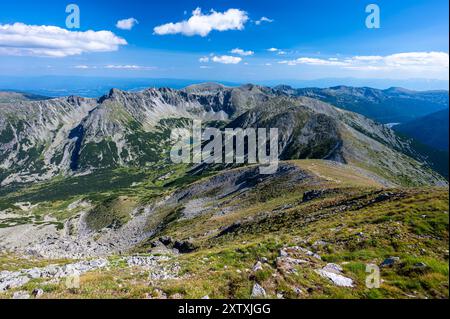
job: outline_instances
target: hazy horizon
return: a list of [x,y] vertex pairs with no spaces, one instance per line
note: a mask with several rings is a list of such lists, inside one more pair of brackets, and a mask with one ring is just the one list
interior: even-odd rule
[[65,76],[45,75],[41,76],[20,77],[18,76],[0,76],[0,91],[19,91],[52,97],[56,97],[70,95],[78,95],[88,97],[98,97],[103,95],[113,88],[130,91],[134,91],[141,90],[152,87],[168,87],[174,89],[180,89],[190,85],[209,82],[221,83],[226,86],[238,86],[250,83],[257,85],[273,87],[279,85],[288,85],[294,88],[306,88],[310,87],[325,88],[338,86],[367,87],[384,90],[393,87],[399,87],[410,90],[419,91],[442,90],[448,91],[449,86],[449,82],[444,80],[420,79],[407,79],[403,80],[381,79],[335,78],[328,78],[305,80],[295,80],[291,79],[267,81],[253,81],[243,82],[223,81],[216,79],[188,79],[166,78],[129,78],[107,77],[85,76]]

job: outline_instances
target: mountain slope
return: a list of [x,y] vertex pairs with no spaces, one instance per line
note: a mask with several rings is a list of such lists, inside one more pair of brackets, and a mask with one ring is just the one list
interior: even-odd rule
[[333,87],[324,89],[316,88],[294,89],[288,86],[277,86],[273,90],[292,96],[305,96],[321,100],[343,109],[358,113],[382,123],[402,123],[449,107],[449,100],[448,91],[426,91],[424,92],[412,91],[400,88],[391,88],[386,90],[382,90],[364,87],[360,88],[341,86]]
[[46,97],[39,95],[28,93],[21,92],[7,91],[0,91],[0,103],[8,103],[26,101],[45,100],[50,98]]
[[[44,289],[44,298],[106,297],[115,298],[201,298],[207,295],[211,298],[251,298],[256,283],[264,288],[264,295],[258,297],[278,298],[448,298],[448,188],[387,188],[372,178],[372,174],[356,167],[322,160],[283,161],[274,176],[262,178],[256,166],[228,170],[170,190],[164,190],[151,200],[139,198],[134,190],[100,202],[84,197],[30,205],[24,204],[0,212],[0,248],[10,253],[1,255],[0,297],[10,297],[16,292]],[[60,264],[62,269],[72,267],[73,263],[61,258],[81,258],[81,263],[89,262],[84,257],[105,256],[101,259],[90,261],[89,265],[104,265],[108,267],[84,267],[81,276],[82,285],[74,292],[64,287],[64,271],[53,276],[48,265]],[[380,266],[382,280],[380,289],[368,289],[365,284],[367,263]],[[330,270],[341,280],[333,280]],[[11,252],[22,253],[18,257]]]
[[433,113],[406,123],[404,123],[394,126],[394,130],[405,134],[427,145],[440,150],[448,152],[449,146],[449,109],[447,109]]
[[228,126],[233,128],[262,127],[268,128],[275,127],[279,129],[279,147],[280,159],[327,159],[362,167],[398,184],[408,185],[431,184],[440,184],[441,178],[415,160],[405,154],[414,152],[406,141],[398,137],[393,131],[358,114],[338,109],[328,104],[309,98],[302,97],[296,99],[281,97],[273,97],[258,107],[246,112],[231,122]]

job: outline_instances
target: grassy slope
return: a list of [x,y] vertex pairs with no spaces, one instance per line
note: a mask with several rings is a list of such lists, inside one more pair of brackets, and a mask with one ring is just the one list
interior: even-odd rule
[[[155,237],[169,235],[176,239],[191,238],[199,248],[193,253],[178,256],[172,262],[180,262],[182,279],[149,282],[147,272],[138,269],[131,271],[119,263],[107,270],[90,273],[82,276],[81,289],[68,291],[62,284],[49,284],[34,280],[25,286],[26,290],[39,286],[44,288],[47,297],[79,298],[90,297],[130,297],[143,298],[147,295],[157,296],[159,289],[174,297],[199,298],[207,294],[212,298],[249,298],[254,283],[258,282],[266,289],[268,296],[274,298],[280,291],[287,298],[449,298],[448,275],[448,188],[402,188],[386,189],[353,169],[335,166],[323,161],[294,161],[297,165],[315,175],[316,179],[308,184],[300,183],[286,190],[282,184],[257,187],[242,198],[224,198],[216,204],[240,207],[225,215],[207,214],[198,216],[190,220],[178,220],[180,206],[166,207],[153,217],[152,224],[164,223]],[[317,275],[311,267],[298,267],[297,273],[283,273],[276,268],[276,259],[280,247],[298,245],[315,251],[322,256],[323,263],[334,262],[342,265],[346,276],[355,280],[356,288],[339,288]],[[365,267],[367,263],[380,264],[386,257],[400,256],[400,263],[391,268],[381,268],[382,282],[381,289],[369,289],[365,287]],[[306,202],[302,202],[303,192],[312,189],[327,190],[322,197]],[[256,261],[263,257],[268,259],[263,270],[254,274],[251,270]],[[419,271],[413,265],[419,262],[427,263],[427,268]],[[226,233],[222,230],[236,222],[241,223]],[[145,253],[149,247],[145,244],[137,250]],[[297,295],[294,291],[295,286],[303,292]],[[313,245],[319,240],[326,243],[318,246]]]

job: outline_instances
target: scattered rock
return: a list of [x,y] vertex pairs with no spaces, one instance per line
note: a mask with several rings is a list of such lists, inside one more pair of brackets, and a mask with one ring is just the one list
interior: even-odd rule
[[162,263],[170,259],[170,257],[165,255],[159,256],[153,256],[136,256],[126,257],[125,259],[129,267],[140,267],[148,270],[149,274],[149,278],[152,280],[159,280],[174,279],[178,278],[180,267],[178,263]]
[[206,295],[201,298],[202,299],[209,299],[211,298],[207,295]]
[[173,243],[173,239],[169,236],[162,236],[164,237],[160,237],[159,240],[161,243],[167,246]]
[[15,299],[30,299],[30,297],[29,293],[28,293],[24,291],[18,291],[14,293],[12,298]]
[[163,290],[159,289],[155,289],[154,294],[156,295],[155,298],[156,299],[167,299],[167,295]]
[[287,251],[283,249],[281,249],[279,253],[280,257],[287,257],[288,255]]
[[300,288],[296,287],[295,288],[294,286],[293,291],[298,295],[302,294],[302,290]]
[[336,286],[345,287],[353,287],[353,280],[342,275],[343,270],[341,266],[333,263],[329,263],[321,269],[315,271],[323,277],[327,278],[333,282]]
[[290,273],[294,273],[296,272],[295,267],[296,266],[303,264],[308,264],[310,263],[306,260],[301,259],[297,259],[290,257],[278,257],[276,261],[277,269],[283,272]]
[[80,275],[86,272],[105,267],[109,264],[108,260],[101,258],[96,260],[82,261],[75,263],[61,266],[55,265],[51,265],[41,268],[37,268],[27,269],[15,272],[4,271],[0,272],[0,292],[23,286],[32,279],[39,278],[48,278],[56,280],[76,274]]
[[259,260],[253,267],[253,272],[257,272],[261,270],[263,270],[263,266],[261,262]]
[[380,267],[391,267],[400,262],[400,258],[398,257],[388,257],[390,258],[386,258],[381,264]]
[[282,249],[279,251],[280,257],[284,257],[293,255],[297,254],[301,254],[313,257],[319,260],[321,260],[321,256],[307,249],[297,246],[292,246],[294,247],[290,247]]
[[314,242],[312,246],[315,248],[318,247],[322,247],[328,245],[328,242],[322,240],[318,240]]
[[178,250],[181,253],[189,253],[193,251],[198,248],[190,241],[188,240],[184,240],[182,241],[176,241],[174,244],[174,248]]
[[264,288],[257,283],[255,283],[252,289],[252,292],[251,297],[254,298],[259,298],[264,297],[266,296],[266,292]]
[[156,241],[152,241],[150,244],[150,245],[152,248],[161,247],[161,246],[164,247],[166,246],[159,240],[154,240]]
[[296,266],[303,265],[301,266],[315,267],[321,261],[321,257],[317,254],[307,249],[297,246],[284,248],[279,251],[280,258],[279,256],[276,260],[277,270],[288,273],[297,273]]
[[322,196],[325,191],[323,190],[310,190],[312,191],[308,191],[303,194],[302,202],[307,202],[320,197],[321,196]]
[[395,194],[391,192],[385,192],[387,193],[383,193],[377,196],[374,200],[375,203],[387,200],[394,196]]
[[428,267],[426,263],[422,262],[417,262],[419,263],[415,263],[413,266],[416,268],[424,268]]
[[341,266],[333,263],[329,263],[322,269],[325,271],[332,272],[338,274],[340,274],[343,270]]
[[322,269],[316,270],[316,272],[321,276],[327,278],[333,282],[336,286],[345,287],[353,287],[353,280],[344,276],[340,274]]
[[230,233],[232,233],[239,229],[242,225],[243,224],[239,221],[238,221],[222,229],[218,235],[215,237],[220,237]]
[[44,293],[45,292],[41,289],[36,288],[36,290],[35,288],[32,292],[32,295],[36,298],[37,298],[41,297]]

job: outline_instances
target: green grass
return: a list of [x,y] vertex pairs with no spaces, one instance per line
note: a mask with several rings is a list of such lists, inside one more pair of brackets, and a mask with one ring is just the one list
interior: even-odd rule
[[[216,215],[213,205],[209,212],[187,220],[180,219],[183,204],[159,207],[147,221],[146,230],[156,230],[154,235],[134,251],[148,253],[150,241],[164,235],[172,236],[174,240],[190,239],[199,248],[192,253],[179,255],[167,263],[177,262],[181,266],[179,279],[150,282],[144,270],[131,270],[116,256],[110,256],[111,268],[83,274],[81,289],[69,292],[63,285],[32,281],[24,288],[45,287],[47,298],[142,298],[159,295],[161,290],[169,297],[200,298],[206,295],[212,298],[250,298],[253,284],[258,283],[264,287],[270,299],[281,293],[287,298],[448,298],[449,193],[447,188],[385,188],[356,171],[322,161],[299,161],[294,163],[313,176],[288,186],[285,179],[272,179],[268,185],[261,184],[242,195],[228,197],[215,201],[216,206],[224,205],[233,209],[225,215]],[[141,204],[149,204],[187,182],[173,183],[184,178],[185,167],[181,166],[166,171],[172,173],[168,180],[158,180],[164,173],[150,174],[144,183],[128,190],[106,191],[94,198],[94,207],[88,215],[88,223],[95,231],[107,227],[119,227],[129,219],[129,213]],[[298,266],[297,273],[282,273],[277,268],[276,261],[281,247],[298,245],[312,250],[322,256],[321,266],[331,262],[340,264],[344,269],[344,274],[354,280],[355,288],[335,287],[328,279],[320,277],[312,267]],[[366,264],[380,265],[384,259],[392,256],[399,257],[400,262],[392,267],[381,268],[382,285],[379,289],[365,288]],[[43,216],[47,210],[63,215],[68,204],[85,196],[79,195],[67,200],[48,201],[36,208],[35,216]],[[28,268],[37,263],[43,264],[47,261],[17,261],[4,256],[0,263],[10,269]],[[303,192],[312,189],[328,190],[320,197],[307,202],[302,202]],[[251,270],[256,262],[267,258],[262,271],[255,273]],[[426,263],[426,268],[417,268],[417,263]],[[233,224],[238,225],[227,232],[222,232]],[[301,294],[295,292],[299,287]]]

